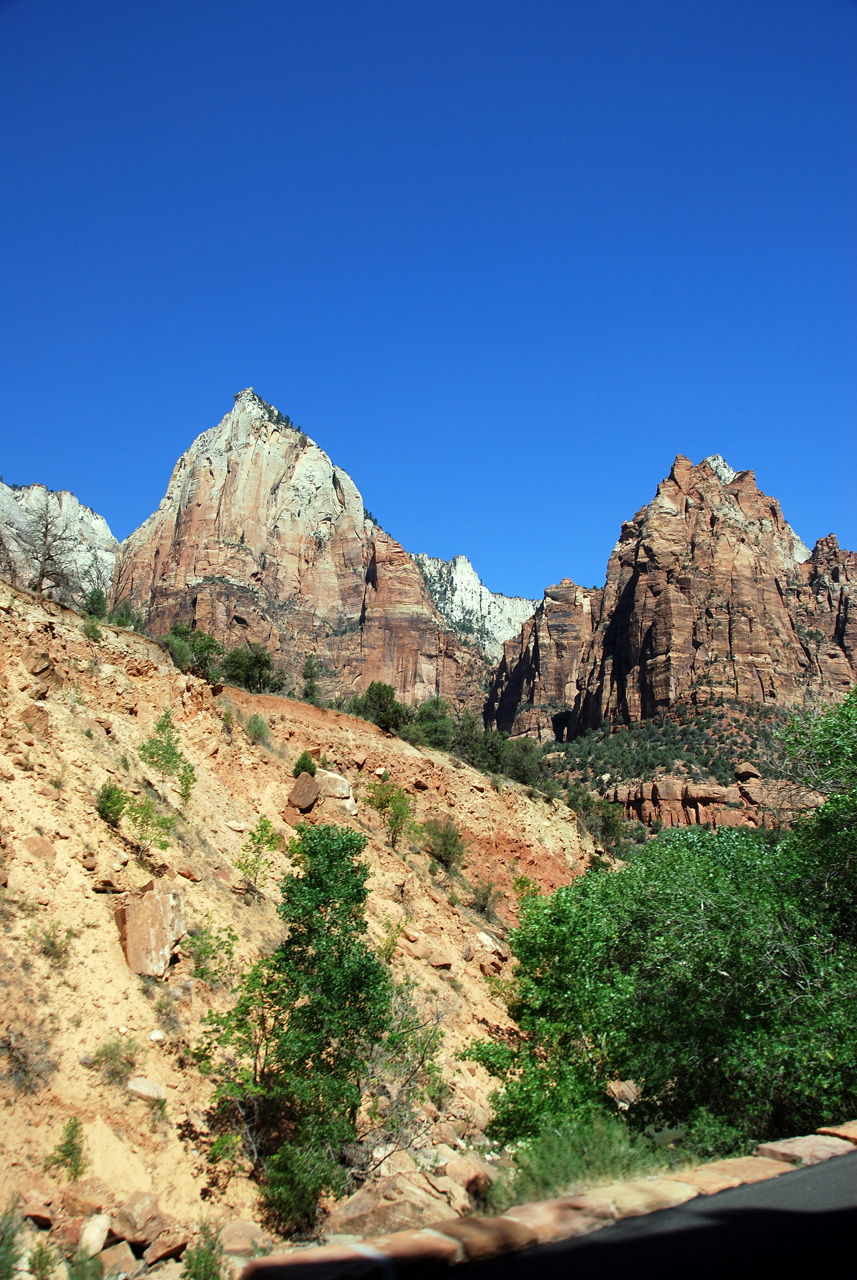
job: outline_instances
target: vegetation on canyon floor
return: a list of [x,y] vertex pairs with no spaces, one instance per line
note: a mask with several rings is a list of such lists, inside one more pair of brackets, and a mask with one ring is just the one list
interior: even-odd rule
[[519,1191],[568,1143],[569,1129],[585,1133],[595,1114],[605,1120],[612,1108],[607,1088],[612,1080],[634,1080],[641,1094],[626,1114],[630,1135],[670,1131],[684,1152],[704,1156],[737,1152],[763,1140],[807,1131],[857,1109],[857,1069],[853,1055],[857,1018],[857,691],[826,713],[793,720],[786,737],[794,758],[829,798],[820,808],[803,816],[790,830],[766,831],[689,829],[661,834],[618,874],[588,875],[546,897],[527,891],[520,902],[520,926],[510,935],[516,967],[507,1005],[521,1035],[474,1046],[471,1054],[500,1080],[490,1132],[501,1141],[518,1143]]

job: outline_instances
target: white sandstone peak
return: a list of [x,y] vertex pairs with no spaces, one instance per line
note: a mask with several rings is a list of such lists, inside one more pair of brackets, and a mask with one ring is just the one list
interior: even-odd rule
[[492,660],[499,659],[504,642],[516,635],[522,625],[534,612],[539,602],[531,599],[507,596],[489,591],[482,583],[470,561],[463,554],[446,561],[420,553],[412,557],[421,569],[430,594],[441,616],[457,634],[474,639]]
[[720,454],[708,455],[705,459],[723,485],[729,484],[735,477],[737,473],[725,460]]

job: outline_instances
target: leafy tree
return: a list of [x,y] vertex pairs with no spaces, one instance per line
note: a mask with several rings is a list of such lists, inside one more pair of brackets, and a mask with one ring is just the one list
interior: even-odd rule
[[170,817],[160,814],[153,800],[149,797],[142,797],[138,800],[128,797],[126,801],[124,812],[133,827],[140,853],[145,854],[153,847],[164,851],[168,846],[168,837],[173,827],[173,821]]
[[145,631],[145,616],[140,612],[134,611],[129,600],[123,599],[117,603],[108,616],[108,620],[111,624],[121,628],[130,629],[140,632]]
[[800,832],[779,842],[764,832],[690,830],[653,840],[621,873],[581,878],[546,898],[528,896],[521,902],[521,924],[512,937],[518,965],[510,1010],[525,1036],[517,1046],[489,1044],[472,1052],[506,1083],[498,1098],[494,1131],[503,1138],[528,1137],[590,1106],[605,1105],[605,1085],[612,1078],[634,1078],[644,1095],[630,1114],[637,1124],[679,1125],[710,1130],[713,1118],[731,1142],[809,1131],[830,1115],[849,1114],[857,1107],[857,1070],[850,1048],[857,1034],[857,954],[831,926],[830,916],[806,890],[807,857]]
[[413,720],[402,727],[400,735],[416,745],[426,745],[436,749],[448,751],[452,749],[455,736],[455,722],[449,712],[449,706],[441,697],[432,697],[420,705]]
[[156,722],[153,734],[140,746],[139,753],[141,759],[160,774],[162,788],[167,778],[177,776],[185,759],[179,745],[180,739],[172,719],[171,709],[167,706]]
[[389,684],[373,680],[363,694],[352,699],[347,708],[348,712],[374,723],[387,732],[395,733],[409,721],[411,713],[407,707],[397,701],[394,689]]
[[314,705],[318,705],[321,693],[321,687],[318,681],[318,677],[320,673],[320,667],[314,655],[310,654],[305,659],[302,670],[302,677],[304,682],[303,693],[303,699]]
[[106,593],[102,588],[94,587],[87,594],[83,601],[82,610],[86,615],[100,620],[106,617],[107,613],[107,597]]
[[254,898],[258,900],[260,882],[268,877],[274,862],[272,854],[282,847],[283,839],[267,817],[261,817],[249,834],[242,848],[241,854],[236,860],[236,866],[246,877],[254,890]]
[[200,629],[186,625],[175,623],[165,638],[165,642],[178,666],[183,670],[193,669],[205,680],[213,682],[218,678],[217,659],[223,655],[225,650],[214,637]]
[[355,1139],[357,1118],[374,1046],[389,1032],[392,985],[388,971],[367,943],[365,913],[367,868],[360,860],[367,838],[349,828],[301,825],[289,848],[295,869],[284,878],[279,914],[286,928],[286,939],[272,954],[252,967],[241,984],[236,1004],[227,1014],[209,1014],[208,1044],[201,1054],[204,1066],[217,1077],[220,1106],[238,1120],[248,1154],[265,1173],[264,1199],[271,1213],[287,1231],[297,1229],[313,1221],[320,1193],[344,1187],[343,1147]]
[[391,846],[394,850],[400,838],[413,825],[411,803],[404,791],[388,779],[368,783],[366,800],[367,804],[383,816],[390,840]]
[[261,644],[256,643],[230,650],[221,661],[222,676],[228,681],[252,692],[260,693],[281,691],[285,683],[285,676],[281,668],[275,666],[274,656]]

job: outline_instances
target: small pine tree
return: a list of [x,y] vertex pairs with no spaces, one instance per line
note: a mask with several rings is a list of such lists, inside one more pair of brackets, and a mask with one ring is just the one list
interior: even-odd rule
[[305,750],[300,753],[295,762],[293,768],[293,776],[297,778],[303,773],[307,773],[315,777],[317,767],[316,762],[308,750]]
[[261,817],[242,847],[242,853],[236,860],[236,866],[248,880],[254,890],[254,899],[258,900],[260,882],[268,877],[274,862],[272,855],[282,844],[282,838],[268,818]]
[[167,777],[173,777],[178,773],[185,759],[179,745],[179,735],[173,723],[171,711],[168,706],[156,722],[153,735],[142,744],[139,751],[140,758],[160,774],[162,787],[165,785]]
[[44,1163],[45,1169],[62,1168],[67,1171],[71,1180],[76,1181],[81,1177],[87,1165],[84,1144],[83,1127],[79,1117],[74,1116],[67,1121],[63,1128],[60,1142]]

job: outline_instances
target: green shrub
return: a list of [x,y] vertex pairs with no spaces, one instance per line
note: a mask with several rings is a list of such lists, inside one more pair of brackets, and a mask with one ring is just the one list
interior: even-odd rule
[[61,1139],[51,1155],[44,1162],[44,1169],[59,1168],[66,1170],[71,1181],[76,1181],[81,1177],[87,1166],[84,1144],[83,1126],[79,1118],[75,1116],[69,1119],[63,1127]]
[[105,592],[99,588],[94,588],[89,591],[84,599],[82,606],[82,611],[85,615],[99,620],[105,618],[107,611],[107,598]]
[[160,814],[154,801],[148,797],[141,797],[138,801],[130,797],[126,800],[125,813],[133,828],[140,853],[144,856],[153,847],[164,851],[168,846],[168,836],[172,831],[174,823],[172,818]]
[[181,1276],[182,1280],[224,1280],[227,1273],[223,1249],[217,1227],[209,1222],[200,1223],[198,1235],[189,1246],[184,1255]]
[[366,803],[382,815],[389,835],[391,847],[395,849],[401,837],[416,826],[412,819],[411,803],[405,792],[391,781],[384,779],[370,782],[367,787]]
[[233,649],[225,655],[220,664],[222,676],[226,681],[257,693],[282,691],[285,681],[285,675],[281,668],[275,665],[274,656],[259,643]]
[[246,731],[251,741],[255,744],[263,743],[267,742],[269,735],[269,728],[264,718],[255,712],[249,717],[246,728]]
[[395,733],[411,719],[411,711],[396,700],[394,688],[383,682],[373,681],[362,695],[355,696],[347,706],[348,713],[370,721],[389,732]]
[[66,1266],[68,1280],[101,1280],[102,1274],[102,1264],[99,1255],[91,1255],[79,1249]]
[[109,615],[108,620],[111,624],[121,628],[132,629],[141,633],[145,631],[145,618],[143,614],[133,610],[128,599],[118,602]]
[[125,1085],[131,1077],[136,1067],[140,1050],[136,1042],[132,1039],[117,1036],[110,1039],[99,1046],[92,1057],[92,1065],[99,1070],[110,1084]]
[[23,1224],[15,1202],[10,1202],[6,1208],[0,1214],[0,1280],[12,1280],[18,1268],[20,1240]]
[[27,1265],[30,1272],[37,1280],[50,1280],[59,1262],[58,1254],[48,1241],[39,1239],[30,1252]]
[[172,720],[171,710],[167,706],[156,722],[153,734],[141,746],[139,752],[142,761],[160,773],[162,789],[168,777],[176,777],[186,760],[180,748],[180,739]]
[[123,789],[114,783],[106,782],[101,787],[96,798],[96,807],[99,815],[110,827],[117,828],[125,808],[128,798]]
[[201,630],[182,624],[173,624],[164,641],[176,665],[182,670],[192,670],[202,678],[212,683],[218,679],[218,660],[225,652],[222,646],[210,635]]
[[300,753],[295,762],[293,768],[293,776],[296,778],[305,773],[315,776],[317,767],[314,759],[307,749]]
[[426,848],[433,859],[451,873],[457,873],[462,866],[466,849],[456,824],[448,816],[441,819],[429,819],[424,824]]
[[238,936],[232,928],[213,929],[208,925],[192,928],[182,941],[181,948],[189,953],[194,963],[193,977],[202,981],[213,987],[231,985],[234,967],[234,954]]
[[668,1157],[643,1136],[633,1136],[622,1121],[592,1108],[560,1124],[543,1129],[536,1137],[518,1145],[514,1154],[514,1170],[492,1186],[488,1193],[488,1203],[493,1212],[502,1212],[513,1204],[530,1203],[572,1193],[592,1184],[606,1184],[627,1178],[649,1174],[668,1163]]
[[98,620],[94,617],[86,617],[83,626],[83,632],[86,637],[96,643],[102,640],[103,634],[98,624]]
[[494,921],[496,914],[496,908],[502,900],[503,896],[502,892],[490,881],[480,878],[471,888],[468,898],[468,904],[487,920]]
[[243,845],[241,854],[236,860],[235,864],[252,886],[255,898],[258,899],[260,882],[267,879],[274,864],[273,853],[283,846],[283,837],[278,833],[268,818],[262,816],[249,834],[247,839]]
[[318,705],[320,700],[321,688],[318,680],[321,670],[314,655],[307,655],[302,670],[302,677],[304,682],[303,691],[303,699],[314,705]]
[[43,923],[31,925],[27,935],[36,946],[40,954],[47,958],[56,968],[65,968],[70,958],[70,945],[77,932],[71,927],[64,928],[57,919],[51,919]]

